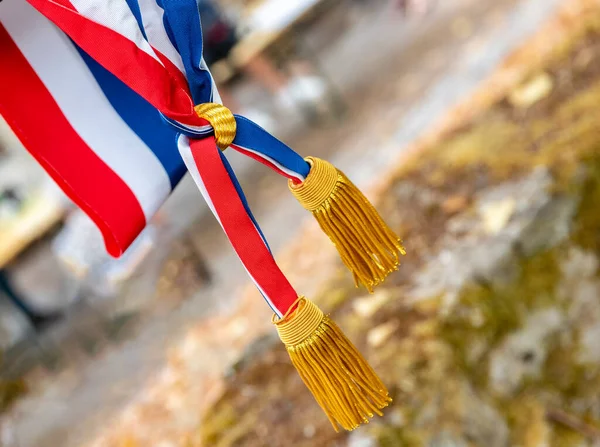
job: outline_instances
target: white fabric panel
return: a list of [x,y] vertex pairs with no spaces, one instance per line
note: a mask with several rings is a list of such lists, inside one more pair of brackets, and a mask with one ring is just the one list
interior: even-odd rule
[[160,62],[150,45],[145,39],[139,27],[136,19],[125,0],[104,0],[100,1],[82,0],[70,0],[77,11],[82,15],[96,22],[105,26],[122,35],[134,43],[140,49]]
[[150,45],[164,55],[185,75],[184,65],[179,54],[171,42],[164,27],[163,21],[164,11],[156,2],[156,0],[138,0],[138,3],[146,36]]

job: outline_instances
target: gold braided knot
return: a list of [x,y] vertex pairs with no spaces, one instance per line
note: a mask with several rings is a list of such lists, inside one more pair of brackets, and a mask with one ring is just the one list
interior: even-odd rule
[[232,144],[236,134],[236,121],[234,116],[228,108],[220,104],[214,103],[203,103],[194,107],[196,114],[200,117],[207,120],[211,125],[213,127],[217,146],[222,150],[224,150]]

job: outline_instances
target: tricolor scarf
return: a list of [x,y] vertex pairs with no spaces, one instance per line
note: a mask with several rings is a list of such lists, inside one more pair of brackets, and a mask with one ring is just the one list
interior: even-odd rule
[[403,248],[400,240],[382,220],[378,213],[347,177],[328,162],[312,157],[304,158],[251,121],[228,111],[221,103],[218,91],[202,55],[202,33],[196,0],[26,0],[5,0],[0,5],[0,112],[30,152],[65,191],[94,221],[103,233],[108,252],[118,257],[133,241],[185,173],[187,168],[255,285],[273,311],[276,328],[302,378],[336,428],[354,429],[387,406],[390,400],[385,386],[343,333],[315,304],[298,294],[279,269],[223,151],[228,147],[260,162],[288,179],[289,188],[302,205],[311,212],[335,245],[345,265],[351,270],[357,286],[362,284],[370,291],[398,267]]

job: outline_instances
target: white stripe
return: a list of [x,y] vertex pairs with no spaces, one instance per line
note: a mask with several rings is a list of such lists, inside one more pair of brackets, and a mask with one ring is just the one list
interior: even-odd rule
[[221,226],[222,227],[220,219],[204,185],[203,181],[201,178],[193,157],[189,143],[189,138],[180,134],[177,143],[179,152],[183,159],[185,164],[193,179],[207,203],[211,211]]
[[145,39],[139,27],[136,19],[125,0],[104,0],[100,1],[82,0],[71,0],[71,2],[79,13],[95,22],[103,25],[122,35],[135,44],[138,48],[154,58],[162,64],[154,52],[150,45]]
[[275,166],[283,172],[300,180],[300,181],[304,181],[305,177],[297,172],[289,169],[279,163],[275,160],[264,154],[249,148],[242,146],[238,144],[232,144],[231,147],[235,149],[236,146],[242,149],[242,150],[250,152],[266,160]]
[[[28,61],[51,94],[73,128],[94,152],[129,186],[139,202],[147,219],[151,217],[169,194],[171,189],[169,177],[159,160],[137,135],[131,130],[110,104],[89,70],[75,48],[65,35],[23,0],[13,0],[3,3],[0,12],[2,23]],[[36,104],[31,104],[33,111]]]
[[218,90],[217,86],[211,73],[204,59],[204,57],[202,57],[200,64],[200,68],[203,70],[207,71],[210,77],[211,81],[211,102],[221,104],[223,104],[222,99]]
[[163,115],[162,115],[167,122],[175,127],[180,130],[187,131],[193,133],[198,134],[198,136],[202,136],[210,134],[212,131],[212,125],[197,126],[184,124]]
[[164,12],[162,8],[157,4],[156,0],[138,0],[138,3],[146,36],[150,45],[164,55],[185,75],[185,69],[180,55],[171,42],[165,29],[163,20]]
[[[205,200],[211,211],[225,232],[224,228],[199,172],[196,165],[193,155],[192,155],[188,137],[184,135],[180,135],[178,141],[178,148],[187,168]],[[253,277],[244,263],[244,261],[237,252],[236,253],[248,275],[263,296],[269,306],[277,316],[281,318],[283,315],[276,307],[257,281]],[[256,230],[259,235],[260,235],[260,231]]]

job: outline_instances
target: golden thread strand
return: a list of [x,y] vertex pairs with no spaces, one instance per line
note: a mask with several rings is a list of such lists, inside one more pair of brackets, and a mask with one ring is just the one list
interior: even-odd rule
[[400,254],[404,255],[405,251],[400,239],[386,224],[370,202],[343,173],[327,162],[314,157],[306,157],[307,162],[312,166],[309,174],[303,183],[298,186],[289,181],[289,188],[305,209],[311,211],[321,228],[329,237],[336,247],[344,264],[352,272],[356,286],[363,284],[370,292],[392,272],[396,270],[400,263]]
[[[332,416],[346,429],[350,430],[367,421],[373,412],[387,406],[389,399],[383,386],[376,376],[367,376],[365,381],[361,381],[356,377],[351,377],[346,364],[353,362],[365,362],[352,345],[353,353],[343,362],[335,352],[349,342],[338,329],[328,318],[324,323],[322,329],[316,332],[312,339],[293,349],[287,349],[293,359],[295,353],[299,361],[293,360],[298,369],[304,372],[303,377],[312,374],[318,379],[330,381],[331,386],[326,387],[325,402]],[[304,363],[301,361],[310,358],[311,353],[321,361]],[[369,400],[369,398],[374,392],[378,399]],[[324,333],[332,333],[332,337],[324,337]],[[366,407],[370,409],[366,411],[360,411]]]
[[236,134],[237,126],[234,115],[232,113],[228,108],[220,104],[214,103],[203,103],[194,107],[196,114],[210,123],[214,130],[216,145],[222,150],[224,150],[232,144]]
[[341,427],[349,431],[366,422],[375,414],[382,415],[382,411],[391,401],[386,388],[371,367],[335,323],[322,313],[315,304],[300,296],[295,310],[280,320],[274,321],[279,334],[301,378],[325,413],[336,431]]

